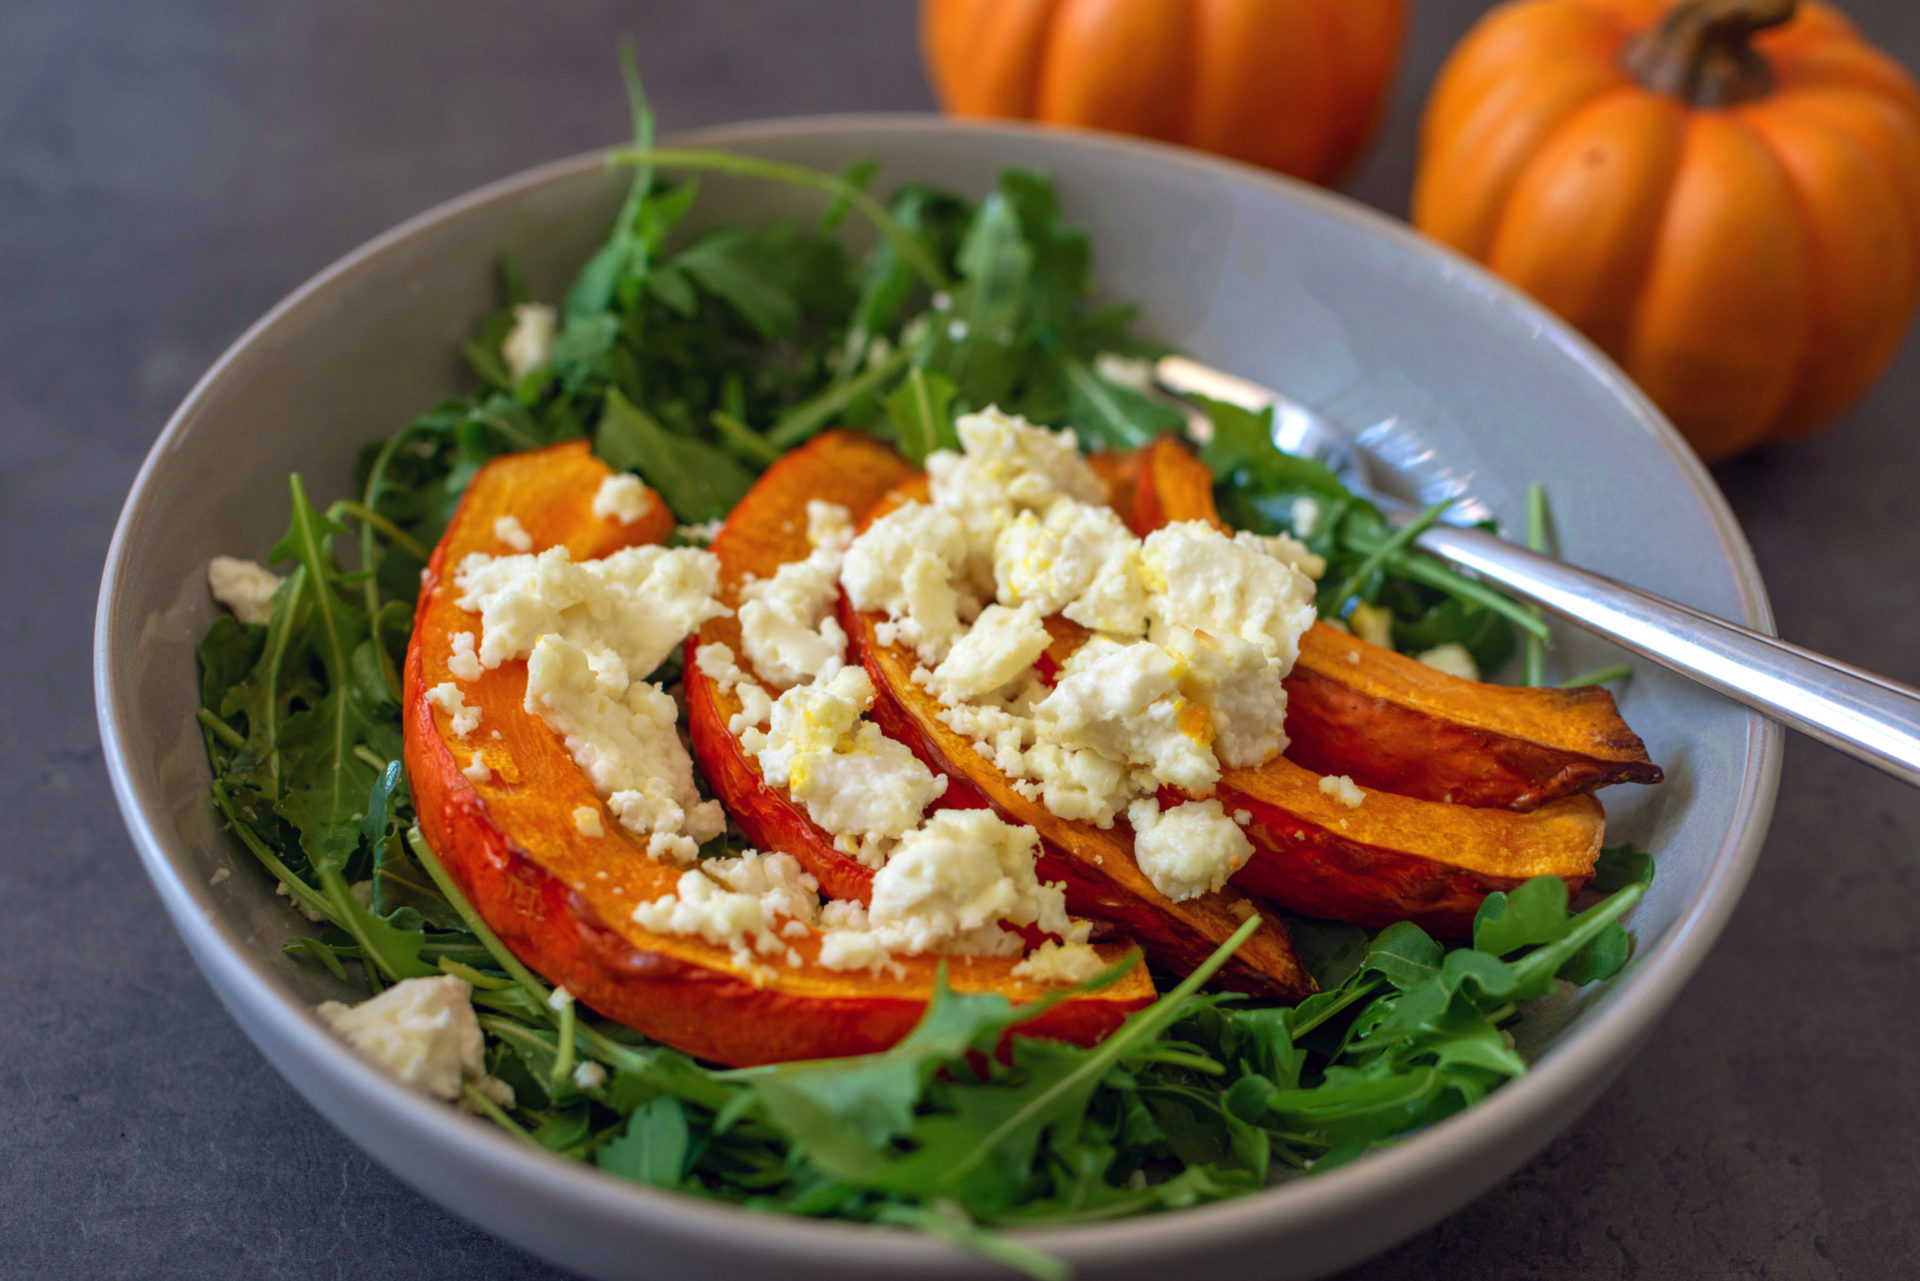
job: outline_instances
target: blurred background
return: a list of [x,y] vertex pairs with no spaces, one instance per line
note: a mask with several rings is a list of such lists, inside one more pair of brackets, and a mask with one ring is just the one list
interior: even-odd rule
[[[221,350],[278,298],[358,242],[441,200],[528,166],[621,140],[626,115],[613,50],[630,33],[664,130],[799,112],[932,110],[910,0],[635,0],[220,3],[216,0],[12,0],[0,6],[0,506],[11,526],[0,552],[10,609],[0,615],[6,857],[0,861],[0,1058],[11,1084],[0,1110],[0,1272],[18,1276],[555,1276],[415,1196],[341,1139],[280,1081],[220,1010],[159,912],[109,798],[92,717],[86,649],[100,564],[121,498],[168,413]],[[1352,1276],[1825,1278],[1905,1276],[1919,1251],[1920,1025],[1904,1013],[1920,999],[1920,918],[1911,908],[1920,856],[1920,796],[1806,741],[1793,740],[1767,855],[1726,937],[1646,1050],[1602,1101],[1524,1172],[1455,1218]],[[1920,447],[1920,355],[1909,340],[1882,381],[1829,433],[1751,453],[1715,471],[1751,536],[1788,638],[1911,683],[1920,683],[1920,510],[1911,480]],[[1380,136],[1341,189],[1398,217],[1408,214],[1421,106],[1443,59],[1487,6],[1470,0],[1414,0],[1399,73]],[[1911,0],[1855,0],[1844,6],[1872,43],[1910,67],[1920,65],[1920,7]]]

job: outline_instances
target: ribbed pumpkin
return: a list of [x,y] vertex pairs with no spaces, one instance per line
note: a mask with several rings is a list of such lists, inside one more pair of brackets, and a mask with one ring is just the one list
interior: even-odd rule
[[1777,0],[1521,0],[1488,13],[1451,57],[1427,105],[1414,203],[1415,225],[1491,267],[1573,323],[1624,366],[1709,461],[1822,426],[1860,397],[1896,353],[1920,293],[1920,91],[1898,65],[1866,44],[1847,20],[1822,4]]
[[1374,131],[1390,86],[1404,28],[1405,0],[922,0],[923,57],[944,109],[958,115],[1020,118],[1124,132],[1197,147],[1317,182],[1332,181],[1356,157]]

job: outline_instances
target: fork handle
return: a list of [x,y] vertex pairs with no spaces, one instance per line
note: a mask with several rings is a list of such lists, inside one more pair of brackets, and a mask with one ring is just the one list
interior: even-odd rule
[[1920,786],[1920,690],[1736,625],[1678,603],[1533,552],[1478,529],[1437,524],[1417,538],[1421,548],[1770,717],[1915,786]]

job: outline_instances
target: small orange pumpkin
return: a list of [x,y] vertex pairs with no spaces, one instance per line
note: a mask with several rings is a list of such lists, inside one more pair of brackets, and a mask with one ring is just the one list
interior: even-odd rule
[[1412,216],[1419,229],[1485,263],[1573,323],[1621,363],[1710,462],[1767,440],[1804,433],[1830,421],[1866,391],[1896,353],[1920,295],[1920,90],[1896,63],[1867,45],[1846,18],[1822,4],[1773,0],[1523,0],[1490,12],[1452,54],[1427,105]]
[[956,115],[1022,118],[1129,133],[1197,147],[1315,182],[1331,182],[1370,140],[1389,90],[1404,28],[1406,0],[922,0],[921,29],[924,60],[942,108]]

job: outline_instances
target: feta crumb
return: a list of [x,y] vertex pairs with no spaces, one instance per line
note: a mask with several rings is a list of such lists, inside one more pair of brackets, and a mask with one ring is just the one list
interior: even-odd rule
[[[436,976],[403,980],[379,995],[351,1007],[331,1000],[318,1006],[315,1012],[359,1053],[405,1083],[447,1100],[459,1099],[464,1085],[471,1082],[498,1100],[501,1084],[485,1075],[482,1035],[471,1002],[469,984],[455,976]],[[513,1101],[508,1089],[503,1102]]]
[[1299,638],[1316,619],[1314,581],[1298,568],[1273,556],[1265,540],[1243,534],[1230,539],[1202,522],[1179,522],[1156,530],[1145,539],[1141,555],[1142,568],[1149,592],[1150,638],[1162,644],[1174,627],[1204,632],[1214,637],[1235,636],[1259,646],[1267,657],[1280,661],[1283,676],[1297,659]]
[[479,680],[484,670],[476,651],[476,639],[473,632],[461,631],[452,635],[450,653],[447,664],[450,673],[458,680],[470,682]]
[[231,877],[231,869],[227,867],[219,867],[209,877],[207,883],[211,888],[223,883]]
[[731,950],[737,963],[750,964],[755,954],[783,954],[787,949],[778,932],[782,917],[809,923],[819,916],[818,884],[789,854],[748,852],[739,856],[707,860],[681,874],[673,893],[634,906],[632,921],[656,933],[698,937]]
[[[781,565],[773,577],[748,583],[740,590],[743,601],[738,610],[744,653],[760,678],[782,689],[804,682],[824,679],[844,665],[847,637],[834,616],[843,553],[838,545],[840,532],[850,532],[844,508],[837,508],[840,529],[835,529],[832,516],[823,512],[822,534],[829,539],[804,558]],[[833,505],[815,502],[809,506],[824,509]]]
[[277,881],[275,895],[287,898],[302,915],[311,922],[320,923],[327,921],[327,916],[309,905],[306,899],[299,897],[285,881]]
[[1095,355],[1094,370],[1100,377],[1113,384],[1138,392],[1147,393],[1153,389],[1153,362],[1142,358],[1125,356],[1110,352],[1102,352]]
[[1243,808],[1235,810],[1232,816],[1236,824],[1243,827],[1248,826],[1252,820],[1251,811]]
[[1458,642],[1450,642],[1427,650],[1417,655],[1417,661],[1440,672],[1469,681],[1480,681],[1481,674],[1471,652]]
[[928,805],[945,793],[947,778],[934,774],[903,744],[886,736],[862,715],[872,703],[875,691],[863,668],[845,667],[826,680],[792,688],[772,704],[765,741],[750,745],[769,784],[785,787],[824,831],[849,839],[850,851],[865,864],[878,865],[890,845],[915,826]]
[[502,341],[501,353],[511,378],[517,383],[535,370],[545,368],[550,362],[557,329],[557,313],[553,307],[538,303],[524,303],[514,306],[513,325]]
[[655,669],[699,623],[727,612],[712,599],[718,583],[718,561],[700,549],[625,548],[601,560],[571,562],[563,545],[536,556],[468,556],[455,574],[460,606],[483,616],[477,659],[485,669],[517,657],[527,659],[526,710],[537,714],[558,733],[621,826],[644,838],[650,857],[686,863],[697,857],[698,845],[724,831],[725,816],[717,802],[702,800],[693,782],[691,760],[677,730],[678,706],[659,686],[639,678]]
[[1051,639],[1038,610],[1032,603],[1013,609],[997,604],[987,607],[934,671],[930,688],[947,704],[971,700],[999,690],[1030,670],[1049,645]]
[[1359,808],[1364,802],[1367,794],[1347,774],[1336,776],[1322,776],[1319,780],[1319,789],[1322,793],[1333,797],[1349,808]]
[[845,554],[840,579],[854,609],[884,612],[894,625],[889,642],[913,646],[925,662],[934,663],[943,658],[960,627],[963,603],[970,614],[979,602],[962,597],[952,582],[970,554],[966,529],[954,515],[923,503],[908,503],[885,514],[854,539]]
[[476,784],[487,783],[492,777],[492,771],[481,754],[477,752],[472,756],[469,764],[461,769],[461,773],[470,781]]
[[570,991],[564,986],[557,986],[550,992],[546,1002],[549,1008],[557,1012],[574,1004],[574,998]]
[[1101,973],[1106,967],[1097,952],[1087,943],[1070,943],[1063,945],[1049,938],[1011,969],[1012,975],[1041,983],[1068,985],[1082,983]]
[[428,702],[446,711],[450,719],[450,729],[457,738],[467,739],[479,725],[483,715],[480,708],[467,706],[461,689],[453,682],[442,682],[429,690],[426,696]]
[[1066,664],[1054,689],[1033,709],[1042,738],[1066,748],[1088,749],[1116,762],[1151,771],[1155,780],[1195,793],[1210,792],[1219,779],[1219,765],[1206,732],[1206,713],[1181,696],[1178,685],[1183,672],[1173,655],[1159,645],[1145,641],[1125,645],[1097,637],[1081,648]]
[[495,538],[518,553],[526,553],[532,551],[533,539],[515,516],[510,514],[497,517],[492,525]]
[[264,567],[249,560],[216,555],[209,563],[207,571],[209,589],[216,602],[229,609],[240,622],[254,624],[266,624],[272,613],[271,599],[284,580]]
[[600,838],[606,834],[599,809],[589,805],[582,805],[574,808],[571,815],[575,828],[581,835],[591,838]]
[[716,518],[705,522],[676,526],[675,534],[683,540],[703,547],[711,545],[718,537],[725,524],[724,520]]
[[[1386,649],[1393,649],[1392,625],[1393,619],[1392,611],[1387,608],[1360,602],[1351,610],[1347,620],[1355,634],[1365,642]],[[1358,651],[1354,651],[1353,661],[1358,662]]]
[[600,1089],[606,1084],[608,1077],[606,1070],[601,1064],[591,1060],[580,1060],[574,1067],[571,1078],[575,1088],[590,1092]]
[[592,514],[597,518],[617,521],[623,525],[632,525],[647,515],[655,502],[654,497],[639,478],[629,473],[618,473],[603,480],[596,491],[591,507]]
[[1252,843],[1225,813],[1218,799],[1186,802],[1162,813],[1155,801],[1149,798],[1132,802],[1127,817],[1135,832],[1135,856],[1141,870],[1162,894],[1176,902],[1219,890],[1253,853]]
[[1294,498],[1290,508],[1290,523],[1295,537],[1302,539],[1311,538],[1318,529],[1322,513],[1321,505],[1316,499],[1306,496]]
[[1257,914],[1257,910],[1251,900],[1237,899],[1229,904],[1229,909],[1236,918],[1243,922],[1253,918]]

